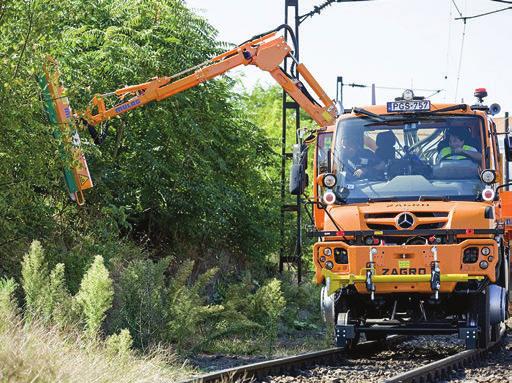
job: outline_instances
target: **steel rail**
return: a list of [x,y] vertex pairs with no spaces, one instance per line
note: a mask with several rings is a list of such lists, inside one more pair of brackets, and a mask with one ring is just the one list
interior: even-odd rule
[[[203,383],[227,381],[232,381],[236,379],[244,379],[259,378],[274,374],[278,374],[294,370],[295,369],[312,365],[318,363],[322,363],[326,364],[336,362],[342,358],[346,357],[347,353],[343,348],[332,348],[328,349],[265,361],[235,367],[217,371],[185,380],[179,383]],[[407,338],[406,336],[394,335],[387,338],[386,342],[376,341],[370,341],[359,343],[352,352],[356,354],[370,352],[379,351],[382,345],[399,342]]]
[[466,350],[431,363],[418,367],[385,380],[384,383],[409,383],[432,382],[440,380],[443,377],[447,375],[452,371],[475,363],[485,357],[487,353],[500,343],[506,330],[504,325],[500,330],[500,337],[496,341],[491,343],[486,349],[482,349]]

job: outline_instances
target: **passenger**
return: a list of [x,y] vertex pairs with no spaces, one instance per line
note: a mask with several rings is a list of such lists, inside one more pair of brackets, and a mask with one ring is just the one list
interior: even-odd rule
[[385,170],[386,166],[392,160],[396,159],[396,149],[395,151],[396,138],[395,134],[389,130],[390,131],[381,132],[377,134],[376,139],[376,145],[375,156],[378,163],[376,166],[377,170],[381,171]]
[[439,162],[445,160],[459,160],[470,159],[476,162],[480,163],[482,156],[480,152],[475,148],[469,145],[466,145],[464,142],[468,140],[466,131],[462,129],[449,129],[446,134],[448,139],[449,146],[442,148],[439,153]]
[[342,152],[341,156],[342,162],[347,173],[348,179],[353,179],[368,178],[374,175],[374,172],[376,163],[375,154],[371,151],[363,147],[363,135],[358,136],[354,134],[343,137],[341,147]]

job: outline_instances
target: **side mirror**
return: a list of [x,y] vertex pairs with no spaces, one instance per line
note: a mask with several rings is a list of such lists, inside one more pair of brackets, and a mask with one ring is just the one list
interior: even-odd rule
[[308,177],[306,172],[307,164],[307,158],[308,148],[306,144],[295,144],[293,147],[293,162],[290,173],[290,177],[289,190],[292,195],[300,195],[304,192],[306,187],[308,183]]
[[512,136],[511,138],[508,134],[504,137],[504,141],[505,155],[507,161],[512,161]]

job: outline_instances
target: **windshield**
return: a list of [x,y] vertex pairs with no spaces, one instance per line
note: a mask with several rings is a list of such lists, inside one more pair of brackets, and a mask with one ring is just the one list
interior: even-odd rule
[[338,122],[334,150],[335,170],[339,181],[335,191],[339,200],[346,202],[355,202],[384,199],[397,200],[439,199],[476,200],[484,186],[479,178],[479,171],[482,160],[482,124],[480,118],[475,116],[447,115],[425,116],[392,116],[383,116],[387,120],[371,117],[362,117],[343,119]]

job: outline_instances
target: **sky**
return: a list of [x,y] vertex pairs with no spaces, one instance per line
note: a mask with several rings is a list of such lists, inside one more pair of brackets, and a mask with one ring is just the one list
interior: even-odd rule
[[[505,7],[507,4],[485,0],[375,0],[349,3],[334,3],[300,25],[300,61],[305,64],[331,97],[336,98],[336,76],[343,76],[345,83],[376,84],[376,103],[385,103],[400,95],[405,88],[425,89],[433,91],[415,91],[416,95],[429,96],[439,89],[444,90],[430,98],[433,102],[460,102],[473,103],[474,88],[485,87],[488,92],[487,104],[499,103],[504,111],[512,111],[512,10],[467,21],[465,36],[463,40],[463,21],[453,19],[460,16],[454,3],[465,17]],[[238,44],[257,34],[270,30],[284,22],[284,0],[186,0],[187,5],[210,22],[218,31],[218,40]],[[274,82],[269,74],[253,67],[234,70],[233,75],[242,77],[244,85],[249,91],[257,82],[270,86]],[[371,104],[371,88],[355,88],[344,86],[343,90],[344,108]],[[325,0],[299,0],[299,14],[307,13]],[[393,87],[401,90],[384,89],[380,87]]]

